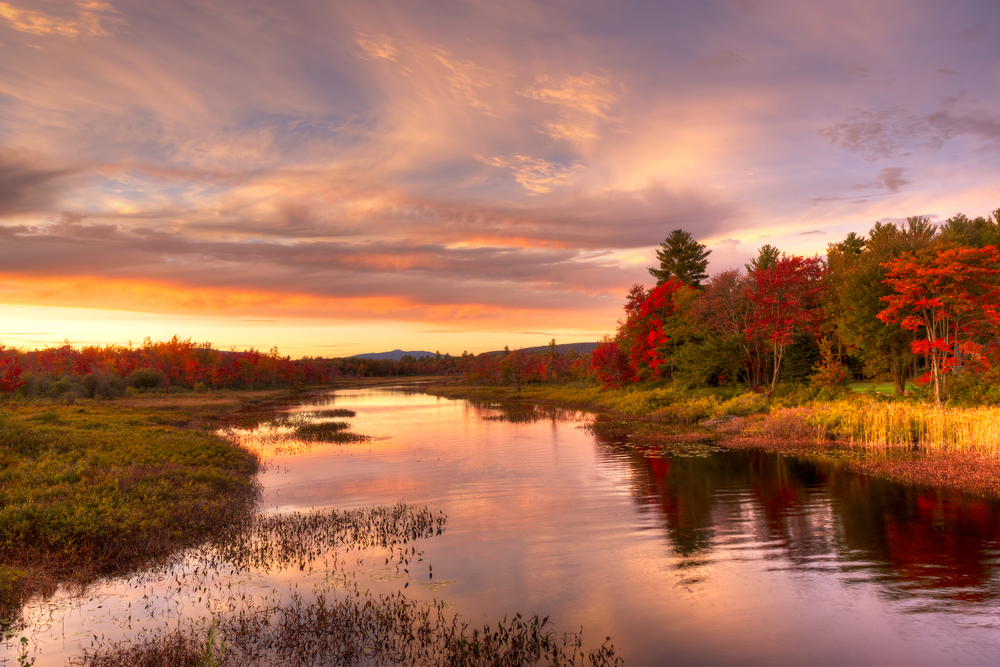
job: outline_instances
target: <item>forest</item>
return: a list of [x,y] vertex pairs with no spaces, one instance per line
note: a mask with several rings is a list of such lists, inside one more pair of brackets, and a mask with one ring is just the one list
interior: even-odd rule
[[191,391],[202,392],[217,389],[251,389],[320,385],[344,378],[446,375],[461,377],[471,384],[522,384],[587,378],[589,370],[589,355],[557,352],[554,339],[545,353],[518,350],[476,355],[465,352],[460,356],[441,354],[416,358],[408,354],[398,361],[357,358],[306,357],[296,360],[281,355],[276,347],[265,353],[254,349],[237,351],[214,349],[211,343],[198,343],[175,335],[171,340],[155,342],[147,338],[140,346],[98,345],[75,347],[69,344],[37,350],[29,350],[0,346],[0,391],[8,396],[66,398],[111,398],[138,393]]
[[709,251],[686,231],[674,230],[657,249],[658,268],[649,268],[656,286],[634,285],[628,293],[614,336],[607,336],[592,354],[558,351],[554,339],[543,352],[522,350],[386,360],[309,357],[293,360],[277,350],[222,350],[176,336],[167,341],[144,340],[141,345],[62,346],[31,350],[0,346],[0,390],[9,396],[110,398],[136,392],[266,388],[325,384],[341,378],[431,375],[460,376],[467,384],[516,386],[592,379],[605,389],[651,384],[679,390],[738,385],[769,396],[780,387],[806,386],[833,390],[853,381],[891,382],[897,394],[916,394],[938,404],[952,399],[965,404],[1000,404],[1000,212],[999,208],[986,217],[956,215],[937,226],[924,216],[909,217],[903,224],[877,222],[864,237],[852,232],[842,241],[828,244],[826,257],[790,255],[766,244],[746,267],[706,275]]
[[750,390],[774,392],[780,382],[833,388],[853,380],[892,381],[897,394],[920,392],[939,404],[953,397],[964,402],[993,403],[1000,401],[1000,344],[1000,208],[987,217],[970,218],[960,213],[935,226],[926,216],[909,217],[903,224],[877,222],[865,237],[852,232],[843,241],[828,244],[826,257],[789,255],[767,244],[746,267],[706,276],[709,251],[681,229],[673,231],[656,253],[661,266],[649,270],[658,282],[651,290],[636,284],[629,293],[614,337],[607,337],[593,355],[593,370],[603,387],[610,388],[641,382],[666,381],[678,389],[743,383]]

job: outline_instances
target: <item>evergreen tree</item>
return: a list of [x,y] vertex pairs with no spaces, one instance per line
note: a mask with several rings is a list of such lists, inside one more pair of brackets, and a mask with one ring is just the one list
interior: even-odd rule
[[660,263],[660,269],[648,268],[649,272],[657,279],[657,286],[664,284],[672,277],[682,283],[695,288],[701,288],[701,281],[707,278],[706,270],[708,263],[707,257],[712,251],[706,249],[706,245],[696,242],[688,232],[678,229],[671,232],[669,236],[660,244],[661,248],[657,252],[657,258]]
[[753,273],[758,270],[764,270],[772,268],[776,263],[780,257],[780,253],[779,249],[767,243],[758,250],[759,256],[744,266],[748,273]]

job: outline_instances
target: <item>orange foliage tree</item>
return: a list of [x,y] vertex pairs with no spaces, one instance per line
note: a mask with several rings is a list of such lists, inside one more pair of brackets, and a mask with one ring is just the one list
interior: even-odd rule
[[930,363],[930,371],[922,380],[933,381],[935,402],[940,406],[947,373],[960,366],[989,367],[983,348],[983,341],[995,337],[1000,327],[1000,253],[993,245],[982,248],[961,247],[931,248],[916,253],[908,252],[882,265],[889,270],[885,281],[897,293],[882,297],[888,306],[877,315],[884,323],[896,323],[911,331],[923,330],[925,336],[912,342],[913,353],[926,355]]

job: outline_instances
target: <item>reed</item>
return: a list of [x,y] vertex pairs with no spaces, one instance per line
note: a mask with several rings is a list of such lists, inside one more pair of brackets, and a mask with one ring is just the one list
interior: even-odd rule
[[971,453],[993,457],[1000,456],[1000,407],[974,407],[966,408],[942,407],[910,401],[883,401],[867,398],[860,401],[848,401],[816,406],[811,422],[821,427],[825,437],[845,441],[853,446],[869,449],[899,448],[920,450],[932,453],[956,452]]
[[189,626],[147,637],[136,643],[112,644],[74,660],[73,664],[95,667],[160,667],[216,665],[220,667],[318,664],[341,665],[447,665],[457,667],[490,667],[540,665],[621,665],[609,640],[596,649],[585,650],[579,633],[557,634],[545,618],[515,616],[488,627],[474,628],[457,616],[446,616],[440,604],[425,605],[408,599],[401,593],[376,596],[358,591],[339,599],[320,592],[313,601],[294,593],[287,604],[261,607],[236,616],[215,617],[207,627]]

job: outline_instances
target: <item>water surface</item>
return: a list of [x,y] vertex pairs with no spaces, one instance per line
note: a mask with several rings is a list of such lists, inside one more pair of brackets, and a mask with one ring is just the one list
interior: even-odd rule
[[[353,409],[352,430],[374,436],[370,442],[346,445],[305,444],[268,451],[264,505],[268,513],[391,504],[403,501],[442,510],[449,516],[445,534],[421,542],[422,558],[403,576],[370,556],[351,564],[358,582],[376,593],[406,588],[408,597],[440,601],[476,624],[491,623],[513,613],[549,615],[561,631],[584,630],[585,644],[597,645],[609,635],[627,664],[995,664],[1000,658],[997,567],[1000,555],[1000,505],[951,493],[916,489],[850,475],[837,462],[741,450],[651,458],[582,429],[588,415],[547,409],[503,421],[501,411],[399,387],[339,391],[292,410],[309,411],[331,407]],[[191,592],[164,579],[140,586],[112,581],[83,600],[69,597],[37,627],[35,641],[46,661],[75,654],[93,634],[125,636],[199,611]],[[242,575],[237,584],[262,596],[289,586],[310,587],[323,579],[323,569],[295,570]],[[124,610],[153,606],[154,614],[125,623]]]

